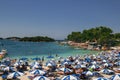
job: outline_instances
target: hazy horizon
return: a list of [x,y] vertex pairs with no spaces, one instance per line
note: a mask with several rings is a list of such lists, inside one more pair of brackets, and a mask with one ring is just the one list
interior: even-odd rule
[[36,36],[47,36],[55,39],[59,39],[61,40],[66,38],[68,34],[69,34],[73,31],[83,31],[84,29],[88,29],[94,27],[104,26],[109,27],[116,33],[120,32],[120,8],[120,0],[92,0],[88,1],[82,0],[34,0],[36,1],[30,0],[18,0],[20,1],[12,0],[2,0],[4,1],[0,1],[0,37],[6,38],[7,37],[14,37],[12,36],[18,37],[22,37],[29,36],[27,37]]

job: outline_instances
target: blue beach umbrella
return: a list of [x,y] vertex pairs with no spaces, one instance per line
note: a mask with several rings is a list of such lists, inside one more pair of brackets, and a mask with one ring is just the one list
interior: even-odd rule
[[53,66],[55,65],[51,63],[47,63],[46,66]]
[[25,57],[21,57],[23,58],[20,58],[20,60],[27,61],[29,59]]
[[86,68],[86,66],[81,64],[78,64],[73,68],[77,69],[82,68]]
[[60,68],[59,70],[64,72],[65,73],[70,73],[74,71],[68,68]]
[[24,74],[20,72],[12,72],[14,73],[10,73],[8,76],[8,78],[14,79],[20,76],[23,76]]
[[24,63],[19,61],[15,63],[14,66],[16,66],[23,65],[21,64]]
[[53,58],[55,57],[53,56],[49,55],[51,56],[47,56],[48,59]]
[[77,77],[72,75],[67,75],[69,76],[65,76],[60,80],[79,80],[81,79]]
[[103,66],[109,67],[114,66],[112,64],[108,63],[104,63]]
[[32,69],[42,69],[42,66],[36,64],[36,65],[33,66]]
[[32,67],[35,65],[41,65],[37,62],[33,62],[29,65]]
[[87,62],[91,62],[91,59],[87,57],[88,58],[85,58],[86,63]]
[[46,74],[46,72],[41,70],[35,69],[37,70],[33,70],[33,71],[29,73],[36,75],[42,75]]
[[38,76],[33,79],[34,80],[50,80],[50,79],[44,76]]
[[100,71],[100,73],[107,74],[114,74],[114,71],[108,69],[104,69]]
[[11,71],[9,72],[15,71],[13,67],[8,66],[4,68],[4,71]]
[[120,74],[115,74],[117,75],[113,75],[110,79],[111,80],[120,80]]
[[66,61],[61,64],[66,65],[71,65],[73,63],[69,61]]
[[87,71],[82,73],[85,74],[87,76],[93,76],[93,73],[91,71]]
[[46,64],[46,66],[56,66],[56,63],[52,61],[48,61]]
[[32,60],[39,61],[37,60],[41,60],[41,58],[35,57],[36,58],[32,58]]
[[100,77],[98,78],[93,80],[109,80],[109,79],[102,77]]
[[98,62],[95,61],[91,62],[93,65],[96,65],[97,63]]
[[115,63],[116,66],[120,66],[120,61],[118,62]]
[[91,65],[90,68],[95,69],[99,68],[99,66],[97,65]]

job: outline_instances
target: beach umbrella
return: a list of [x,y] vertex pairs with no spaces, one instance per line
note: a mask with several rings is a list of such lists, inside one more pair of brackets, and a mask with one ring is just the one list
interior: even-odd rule
[[12,79],[16,78],[20,76],[23,76],[24,74],[20,72],[12,72],[14,73],[10,73],[8,76],[8,78]]
[[14,66],[18,66],[22,64],[18,62],[17,61],[14,65]]
[[50,79],[44,76],[38,76],[33,79],[34,80],[50,80]]
[[92,80],[109,80],[109,79],[102,77],[100,77],[98,78]]
[[29,59],[25,57],[21,57],[23,58],[20,58],[20,60],[27,61]]
[[33,62],[29,65],[32,67],[35,65],[41,65],[37,62]]
[[37,61],[42,59],[39,59],[41,58],[36,57],[31,59]]
[[108,63],[104,63],[103,66],[106,67],[104,66],[109,67],[114,66],[112,64]]
[[73,63],[69,61],[65,61],[64,63],[63,61],[63,65],[71,65]]
[[117,66],[120,66],[120,60],[119,62],[115,62],[116,67]]
[[96,65],[97,63],[98,62],[95,61],[91,62],[93,65]]
[[32,72],[29,73],[36,75],[43,75],[47,72],[41,70],[35,69],[37,70],[33,70]]
[[59,70],[64,72],[65,73],[69,73],[74,71],[68,68],[61,68]]
[[99,66],[95,65],[91,65],[90,68],[95,69],[99,68]]
[[85,74],[87,76],[93,76],[93,73],[91,71],[87,71],[82,73]]
[[48,61],[46,64],[46,66],[56,66],[56,63],[53,61]]
[[106,60],[101,61],[105,63],[108,61]]
[[86,68],[86,66],[81,64],[78,64],[73,68],[77,69],[82,68]]
[[104,69],[100,71],[100,73],[107,74],[113,74],[115,72],[113,71],[108,69]]
[[49,55],[51,56],[47,56],[48,59],[53,58],[55,57],[53,56]]
[[50,67],[54,66],[54,64],[49,62],[50,63],[46,63],[46,66],[52,66]]
[[60,80],[81,80],[77,77],[72,75],[67,75],[69,76],[65,76]]
[[34,69],[42,69],[42,66],[36,64],[31,68]]
[[113,75],[110,79],[111,80],[120,80],[120,74],[115,74],[117,75]]
[[0,64],[0,67],[6,67],[6,65],[4,64]]
[[4,68],[4,71],[15,71],[13,67],[8,66]]
[[91,59],[87,57],[88,58],[85,58],[86,63],[87,62],[91,62]]

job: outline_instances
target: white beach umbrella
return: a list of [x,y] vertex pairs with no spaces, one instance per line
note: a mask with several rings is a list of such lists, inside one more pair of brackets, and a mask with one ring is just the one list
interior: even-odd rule
[[90,71],[85,71],[87,72],[82,72],[87,76],[93,76],[93,73]]
[[100,73],[107,74],[114,73],[114,71],[108,69],[104,69],[100,71]]
[[12,79],[20,76],[23,76],[24,74],[20,72],[12,72],[14,73],[10,73],[8,76],[8,78]]
[[9,66],[8,66],[4,68],[4,71],[14,71],[14,68]]
[[120,74],[115,74],[117,75],[113,75],[110,79],[111,80],[120,80]]
[[115,62],[116,67],[117,66],[120,66],[120,60],[119,62]]
[[42,66],[35,64],[32,68],[33,70],[36,69],[42,69]]
[[109,63],[104,63],[103,65],[104,67],[107,66],[105,67],[113,66]]
[[65,73],[73,72],[74,71],[68,68],[60,68],[59,70],[64,72]]
[[96,65],[97,63],[98,62],[95,61],[91,62],[92,64]]
[[67,75],[69,76],[65,76],[60,80],[81,80],[79,78],[72,75]]
[[29,73],[36,75],[43,75],[47,72],[41,70],[35,69],[37,70],[33,70],[32,72]]
[[51,63],[47,63],[46,66],[55,66]]
[[34,80],[50,80],[50,79],[44,76],[38,76],[33,79]]
[[90,67],[90,68],[95,69],[99,68],[99,66],[97,65],[93,65],[91,66]]
[[33,62],[29,65],[32,67],[35,65],[39,65],[39,63],[37,62]]
[[86,68],[86,66],[81,64],[79,64],[75,66],[73,67],[77,69],[80,68]]

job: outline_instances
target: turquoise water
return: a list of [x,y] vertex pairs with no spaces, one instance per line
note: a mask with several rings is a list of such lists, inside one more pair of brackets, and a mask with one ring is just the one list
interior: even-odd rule
[[45,57],[49,55],[49,54],[53,54],[51,55],[54,56],[57,54],[57,55],[62,57],[73,56],[79,55],[90,54],[95,54],[99,52],[95,51],[85,50],[80,49],[76,49],[72,47],[65,45],[61,45],[56,42],[22,42],[16,41],[4,40],[0,40],[1,43],[5,45],[3,47],[7,49],[8,54],[7,57],[13,58],[17,58],[26,57],[31,58],[36,57],[40,57],[44,56]]

